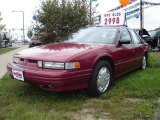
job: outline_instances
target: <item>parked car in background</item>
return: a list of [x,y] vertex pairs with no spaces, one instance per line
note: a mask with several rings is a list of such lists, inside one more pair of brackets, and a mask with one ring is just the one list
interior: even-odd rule
[[7,71],[14,79],[36,85],[45,90],[60,92],[61,91],[66,91],[82,89],[87,89],[89,95],[94,96],[98,96],[106,92],[109,88],[114,82],[116,78],[138,68],[145,69],[147,65],[148,51],[148,46],[138,35],[134,30],[130,29],[125,26],[104,26],[102,27],[95,27],[83,28],[67,37],[65,39],[63,42],[55,43],[44,45],[39,46],[27,49],[17,53],[13,57],[13,61],[7,65]]
[[5,48],[7,47],[11,47],[12,45],[12,44],[11,40],[7,39],[9,40],[2,40],[1,42],[1,46]]
[[160,52],[160,31],[154,30],[155,31],[150,31],[149,33],[152,38],[156,41],[157,41],[157,46]]
[[[143,29],[143,34],[142,39],[144,39],[147,44],[148,42],[149,47],[149,51],[152,51],[153,48],[154,50],[157,46],[157,40],[151,37],[147,30],[145,29]],[[135,29],[135,30],[141,37],[141,30],[139,29]]]
[[11,37],[9,33],[5,32],[2,32],[1,35],[2,39],[1,40],[1,47],[11,47],[12,45]]
[[29,44],[29,48],[32,47],[33,47],[37,46],[42,45],[41,39],[40,41],[39,38],[37,34],[34,34],[31,39],[30,43]]
[[29,47],[33,47],[37,46],[42,45],[42,42],[39,40],[33,40],[35,39],[31,40],[30,44],[29,42]]

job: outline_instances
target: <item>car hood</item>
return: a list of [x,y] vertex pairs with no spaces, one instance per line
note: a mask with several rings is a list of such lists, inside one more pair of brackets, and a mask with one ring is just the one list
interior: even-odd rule
[[93,49],[99,46],[99,45],[88,44],[72,43],[68,43],[62,42],[64,43],[59,43],[51,44],[35,47],[21,51],[18,53],[14,55],[17,56],[21,58],[24,58],[34,60],[40,60],[49,61],[64,62],[71,57],[75,55],[90,49]]

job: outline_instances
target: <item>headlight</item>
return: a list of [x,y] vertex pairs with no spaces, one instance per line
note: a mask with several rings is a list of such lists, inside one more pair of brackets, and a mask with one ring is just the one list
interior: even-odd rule
[[65,63],[65,69],[76,69],[80,68],[80,63],[78,62],[67,62],[69,63]]
[[15,64],[19,63],[20,59],[20,58],[13,56],[13,63],[17,63]]
[[38,60],[37,65],[39,68],[54,69],[58,69],[60,70],[69,69],[67,70],[72,69],[76,69],[80,68],[80,63],[78,62],[71,62],[65,63],[51,62],[39,61]]
[[43,62],[43,68],[56,69],[64,69],[64,63],[60,63],[52,62]]

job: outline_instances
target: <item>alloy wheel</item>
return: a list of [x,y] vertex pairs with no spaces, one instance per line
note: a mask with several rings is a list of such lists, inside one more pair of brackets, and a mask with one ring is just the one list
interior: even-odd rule
[[110,79],[110,72],[108,68],[106,67],[102,67],[99,71],[97,78],[97,87],[99,91],[99,92],[103,92],[106,91],[107,87],[108,88],[110,81],[111,77]]

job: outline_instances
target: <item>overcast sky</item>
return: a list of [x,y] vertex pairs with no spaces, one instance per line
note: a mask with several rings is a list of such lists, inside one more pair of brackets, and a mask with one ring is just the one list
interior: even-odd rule
[[[7,25],[6,26],[6,27],[11,29],[14,28],[18,29],[22,28],[22,13],[18,12],[12,12],[12,10],[24,11],[25,15],[25,28],[29,28],[28,27],[31,23],[34,12],[40,4],[40,0],[0,0],[0,10],[2,14],[3,20],[2,22]],[[144,27],[149,30],[154,29],[160,26],[160,17],[159,13],[160,9],[160,6],[156,6],[158,7],[153,7],[146,9],[145,10],[145,22]],[[97,0],[97,3],[99,3],[99,7],[96,9],[100,12],[105,12],[120,5],[119,0]],[[139,26],[139,22],[140,20],[136,18],[132,18],[134,19],[128,21],[128,23],[129,27],[134,28],[138,28]],[[159,2],[160,4],[160,0],[147,0],[145,1],[154,2]]]

